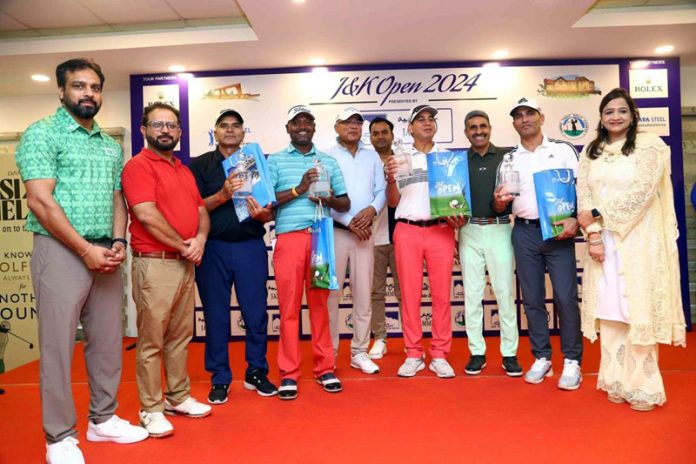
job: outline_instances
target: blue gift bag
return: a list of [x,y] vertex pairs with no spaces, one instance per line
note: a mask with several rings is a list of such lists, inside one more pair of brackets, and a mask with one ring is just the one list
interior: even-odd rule
[[336,275],[336,269],[334,243],[334,232],[333,219],[330,217],[324,217],[322,206],[318,204],[312,228],[310,263],[310,287],[315,288],[333,290],[338,290],[338,281]]
[[[247,158],[247,170],[251,173],[252,179],[252,195],[263,208],[270,203],[273,205],[276,201],[275,192],[271,183],[266,158],[258,143],[250,143],[243,146],[243,150],[244,154]],[[234,197],[233,201],[239,222],[249,221],[250,217],[244,198]],[[222,166],[226,176],[228,176],[235,170],[238,160],[240,151],[239,150],[222,161]]]
[[471,217],[471,198],[468,167],[468,157],[466,151],[453,152],[447,151],[438,153],[431,153],[426,156],[427,164],[431,217],[438,218],[452,216],[459,214]]
[[564,228],[560,226],[552,223],[572,217],[576,209],[576,195],[574,173],[572,169],[563,168],[541,171],[533,174],[540,223],[543,241],[557,237]]

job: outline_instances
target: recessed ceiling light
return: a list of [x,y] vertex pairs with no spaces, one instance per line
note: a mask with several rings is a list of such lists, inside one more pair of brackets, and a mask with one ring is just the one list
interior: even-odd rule
[[508,50],[503,50],[498,50],[492,53],[492,57],[496,59],[500,59],[508,57],[510,53]]
[[186,70],[185,66],[181,65],[172,65],[168,67],[168,70],[171,72],[180,73]]
[[672,52],[674,50],[674,46],[672,45],[664,45],[659,47],[658,47],[653,51],[658,54],[664,54]]
[[47,76],[42,74],[33,74],[32,76],[31,74],[31,79],[38,82],[47,82],[51,79]]
[[292,2],[297,4],[301,4],[305,3],[305,0],[292,0]]
[[326,60],[320,57],[313,57],[315,58],[310,58],[309,63],[314,66],[320,66],[326,64]]
[[497,62],[488,62],[483,65],[484,68],[493,68],[498,67],[501,65]]

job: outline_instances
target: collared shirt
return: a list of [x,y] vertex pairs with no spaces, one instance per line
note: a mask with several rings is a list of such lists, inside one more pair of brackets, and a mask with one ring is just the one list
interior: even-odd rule
[[338,163],[345,182],[348,195],[351,201],[350,211],[341,213],[331,209],[332,218],[347,227],[356,214],[368,206],[372,206],[378,215],[386,205],[384,170],[382,162],[377,153],[366,146],[361,140],[358,144],[358,148],[354,157],[339,141],[334,145],[326,150],[327,154],[333,157]]
[[174,157],[173,164],[144,147],[140,153],[129,160],[124,167],[122,175],[123,191],[129,206],[131,222],[129,229],[131,236],[131,246],[136,252],[179,251],[174,248],[161,243],[151,235],[133,213],[132,207],[141,203],[153,202],[169,225],[185,240],[197,235],[199,223],[199,207],[205,207],[191,172],[178,158]]
[[[115,190],[121,190],[121,173],[123,166],[123,155],[120,145],[102,130],[94,120],[91,133],[79,125],[65,108],[60,106],[55,113],[30,125],[21,138],[15,157],[23,181],[38,179],[56,179],[53,197],[65,213],[70,223],[81,236],[90,239],[108,238],[112,236],[113,220],[113,195]],[[36,216],[30,210],[26,223],[27,230],[44,235],[51,235],[39,222]]]
[[397,185],[401,195],[399,202],[396,208],[395,218],[401,218],[416,221],[428,220],[432,219],[430,211],[430,207],[427,162],[427,156],[432,156],[436,153],[447,151],[439,148],[436,143],[428,154],[423,153],[412,147],[410,150],[412,169],[412,176],[398,181]]
[[495,191],[498,168],[503,158],[503,155],[510,150],[496,147],[490,143],[487,152],[482,156],[475,152],[471,146],[468,151],[468,161],[469,179],[471,194],[471,209],[473,217],[494,217],[509,214],[509,211],[501,213],[496,213],[492,208],[493,192]]
[[512,212],[517,217],[528,219],[538,219],[539,215],[533,178],[533,174],[544,170],[568,168],[573,170],[575,177],[577,177],[578,161],[578,155],[573,145],[565,141],[547,138],[544,134],[541,145],[533,152],[528,151],[521,144],[513,148],[512,155],[513,166],[520,174],[520,195],[513,200]]
[[[314,167],[314,160],[319,159],[323,168],[329,173],[330,185],[335,197],[341,196],[347,193],[343,177],[339,166],[335,159],[320,151],[313,145],[311,150],[304,155],[290,143],[286,148],[269,156],[268,163],[270,178],[276,192],[288,190],[299,185],[305,172]],[[311,226],[314,220],[317,205],[308,199],[308,192],[305,193],[285,204],[277,209],[275,231],[281,233],[305,229]],[[324,215],[329,216],[329,208],[324,207]]]
[[[265,229],[262,223],[253,219],[240,223],[236,213],[233,201],[231,199],[209,212],[211,224],[209,239],[216,239],[228,242],[236,242],[261,237],[265,234]],[[226,179],[222,163],[225,158],[217,146],[214,151],[210,151],[192,159],[189,167],[195,179],[199,191],[202,197],[206,198],[215,194],[221,189]]]

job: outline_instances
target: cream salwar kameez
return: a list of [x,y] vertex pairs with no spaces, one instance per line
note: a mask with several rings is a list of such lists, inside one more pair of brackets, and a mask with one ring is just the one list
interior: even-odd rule
[[602,239],[605,244],[605,263],[598,263],[585,255],[581,312],[583,334],[593,342],[600,331],[602,355],[597,388],[633,403],[662,405],[666,398],[657,363],[657,342],[685,346],[685,324],[681,299],[677,244],[678,231],[673,202],[669,149],[657,135],[639,132],[634,152],[625,157],[621,152],[624,140],[605,145],[600,156],[592,161],[584,149],[581,155],[577,187],[579,211],[597,209],[601,212]]

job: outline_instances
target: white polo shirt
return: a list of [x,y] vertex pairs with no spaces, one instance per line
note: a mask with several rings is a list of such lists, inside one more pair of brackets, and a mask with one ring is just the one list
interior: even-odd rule
[[[398,188],[401,195],[395,214],[395,219],[407,219],[413,221],[431,220],[427,162],[427,155],[411,147],[410,151],[413,173],[412,177],[400,180],[397,183]],[[435,153],[447,151],[439,148],[436,143],[429,153]]]
[[[533,178],[533,174],[544,170],[565,168],[572,169],[577,178],[578,160],[578,154],[573,145],[566,141],[549,138],[543,135],[542,144],[531,153],[520,144],[512,150],[512,160],[514,169],[520,172],[520,195],[513,199],[512,211],[515,216],[526,219],[538,219],[539,215]],[[503,164],[498,168],[502,170]]]

